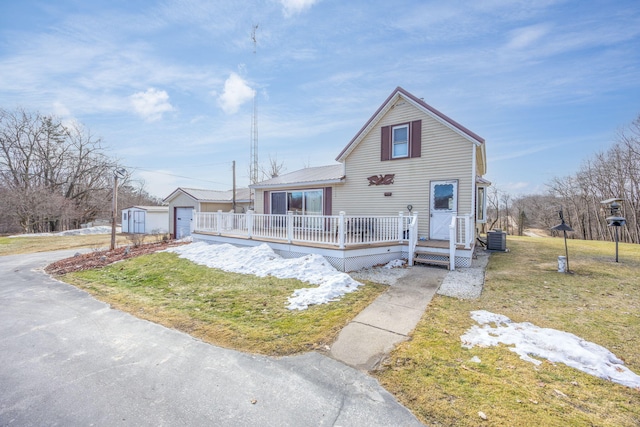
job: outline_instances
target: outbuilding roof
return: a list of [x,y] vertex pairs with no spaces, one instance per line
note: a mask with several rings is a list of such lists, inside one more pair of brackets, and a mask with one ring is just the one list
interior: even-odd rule
[[153,206],[135,205],[137,206],[132,206],[122,209],[124,210],[133,209],[137,209],[144,210],[148,212],[168,212],[168,206]]
[[275,177],[250,186],[255,189],[268,188],[289,187],[299,185],[311,186],[314,185],[323,185],[340,183],[344,182],[345,177],[344,170],[344,165],[340,164],[331,165],[305,168]]
[[[199,189],[179,187],[163,200],[166,202],[174,198],[177,194],[181,192],[200,202],[221,203],[233,202],[233,190],[220,191],[220,190]],[[236,202],[250,202],[251,198],[250,188],[238,188],[236,191]]]

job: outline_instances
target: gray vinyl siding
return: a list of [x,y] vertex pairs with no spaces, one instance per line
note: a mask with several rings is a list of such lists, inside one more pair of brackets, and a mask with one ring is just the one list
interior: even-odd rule
[[[429,230],[429,202],[430,182],[436,180],[458,180],[458,214],[467,214],[472,212],[472,193],[474,183],[472,179],[473,144],[448,127],[437,121],[400,97],[398,102],[388,111],[348,156],[345,161],[346,180],[344,185],[333,187],[333,213],[344,211],[348,214],[359,215],[397,215],[400,210],[408,214],[407,205],[413,205],[413,212],[419,212],[419,235],[427,238]],[[418,158],[409,158],[381,161],[381,127],[409,122],[414,120],[422,120],[422,156]],[[373,175],[385,175],[395,174],[394,183],[390,185],[370,186],[367,178]],[[391,192],[392,196],[384,196],[385,192]]]

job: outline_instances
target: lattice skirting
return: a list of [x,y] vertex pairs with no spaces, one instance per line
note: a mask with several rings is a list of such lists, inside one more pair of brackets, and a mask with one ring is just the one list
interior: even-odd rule
[[[383,265],[395,259],[408,259],[407,247],[400,245],[364,250],[331,250],[309,247],[305,247],[272,243],[268,243],[273,249],[278,254],[284,258],[293,258],[306,256],[310,253],[321,253],[333,267],[340,271],[346,272],[355,271],[377,265]],[[239,246],[256,246],[266,242],[244,239],[237,239],[214,236],[193,234],[194,241],[204,241],[208,243],[230,243]],[[469,257],[461,256],[456,256],[456,267],[471,267],[471,253]]]
[[[374,254],[348,257],[335,257],[324,255],[324,258],[335,268],[339,271],[347,272],[361,270],[359,269],[368,268],[377,265],[383,265],[395,259],[407,259],[408,255],[407,252],[397,251],[399,252],[388,252],[381,254]],[[273,251],[285,258],[292,258],[301,257],[307,255],[306,253],[302,253],[287,251],[281,251],[276,249]]]

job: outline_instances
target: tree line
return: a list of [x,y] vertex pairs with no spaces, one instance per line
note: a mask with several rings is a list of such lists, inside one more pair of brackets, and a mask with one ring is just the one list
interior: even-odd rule
[[578,171],[571,175],[553,178],[547,185],[547,191],[543,194],[518,196],[514,197],[494,186],[488,189],[488,229],[501,228],[509,233],[522,235],[527,228],[535,228],[547,231],[560,223],[559,212],[562,209],[566,223],[575,230],[570,237],[588,240],[614,240],[614,227],[609,227],[605,218],[612,215],[601,202],[613,198],[622,198],[620,216],[626,217],[626,225],[619,227],[619,240],[625,242],[640,243],[640,114],[633,122],[618,132],[610,148],[599,152],[584,160]]
[[[61,119],[22,109],[8,110],[0,108],[0,233],[32,232],[48,232],[79,228],[84,224],[100,219],[107,219],[111,217],[114,171],[119,166],[117,160],[108,155],[102,145],[102,141],[79,123],[63,123]],[[158,200],[147,193],[142,186],[125,179],[120,188],[118,196],[124,206],[135,204],[158,204]]]

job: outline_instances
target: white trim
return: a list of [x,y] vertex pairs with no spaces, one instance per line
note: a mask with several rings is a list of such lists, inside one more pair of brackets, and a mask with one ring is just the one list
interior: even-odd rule
[[[410,157],[410,124],[408,123],[403,124],[391,126],[391,158],[394,159],[406,158]],[[402,155],[395,155],[395,149],[396,145],[395,138],[395,129],[406,128],[406,140],[402,144],[406,146],[406,154]],[[398,145],[401,145],[399,142]]]
[[481,146],[484,144],[477,140],[456,127],[447,121],[443,119],[429,110],[425,108],[411,99],[407,98],[403,96],[403,98],[415,107],[421,110],[434,119],[448,128],[452,130],[467,140],[471,142],[476,146]]
[[339,178],[337,179],[326,180],[318,181],[298,182],[292,183],[287,183],[267,185],[254,184],[249,187],[255,189],[265,190],[285,188],[288,189],[296,189],[297,187],[305,189],[310,186],[322,186],[336,184],[344,184],[344,178]]
[[476,171],[477,167],[476,162],[477,157],[476,156],[476,147],[472,145],[472,171],[470,183],[471,183],[471,201],[470,212],[474,217],[474,222],[477,218],[477,214],[476,209],[477,206],[475,202],[476,198],[477,188],[475,183],[477,175]]
[[351,143],[347,150],[343,154],[343,155],[336,159],[339,162],[343,162],[344,164],[344,159],[358,146],[365,136],[369,134],[374,127],[376,127],[381,118],[394,106],[397,101],[397,99],[401,96],[400,92],[396,92],[394,96],[389,101],[380,111],[369,124],[366,128],[362,129],[356,140]]

